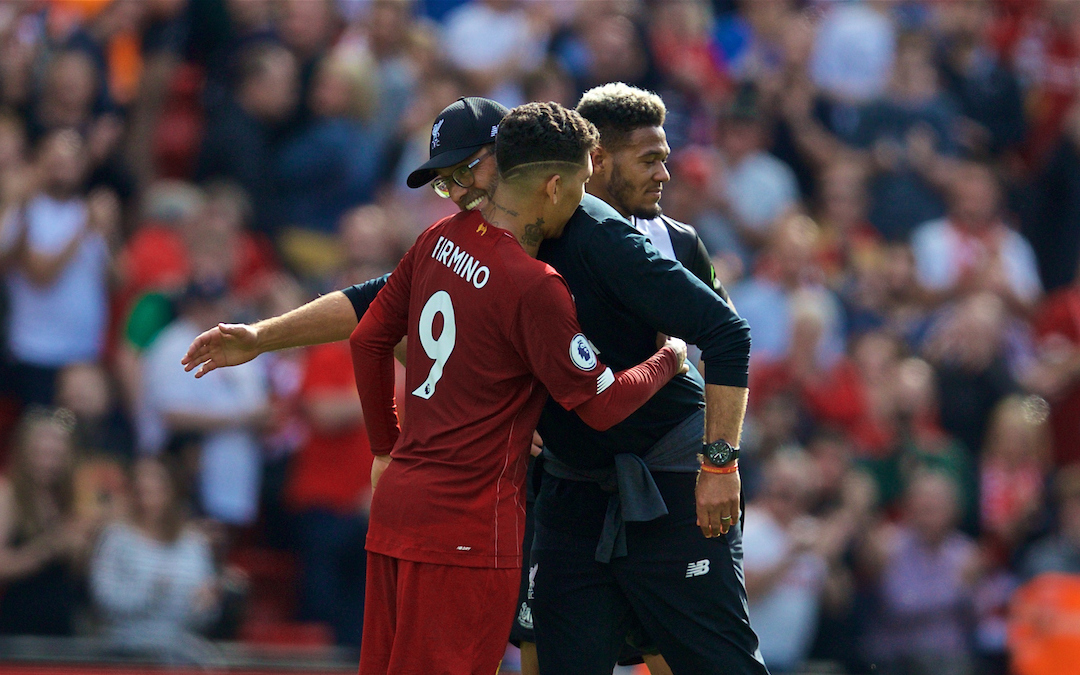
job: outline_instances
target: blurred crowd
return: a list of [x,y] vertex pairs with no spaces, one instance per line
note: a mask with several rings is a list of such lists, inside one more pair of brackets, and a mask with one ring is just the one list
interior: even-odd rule
[[390,271],[419,231],[456,208],[430,190],[405,188],[406,174],[426,158],[431,120],[459,95],[485,95],[508,105],[548,99],[570,106],[591,86],[617,80],[658,92],[666,103],[671,176],[661,204],[668,215],[697,227],[738,310],[752,326],[751,398],[744,438],[746,583],[752,619],[772,672],[796,672],[809,660],[828,660],[854,672],[967,674],[1007,672],[1009,602],[1018,588],[1040,574],[1080,571],[1080,2],[1064,0],[11,0],[0,4],[0,448],[0,634],[99,635],[121,650],[197,662],[212,637],[243,637],[251,588],[237,560],[246,549],[283,552],[296,562],[288,620],[323,623],[339,645],[359,644],[370,458],[346,344],[269,355],[196,381],[179,363],[190,340],[218,321],[250,321],[284,312],[324,292]]

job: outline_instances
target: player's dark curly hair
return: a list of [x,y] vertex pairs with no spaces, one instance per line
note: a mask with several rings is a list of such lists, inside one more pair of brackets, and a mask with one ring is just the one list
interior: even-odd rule
[[618,82],[594,87],[583,94],[576,107],[577,112],[594,124],[600,133],[601,145],[608,150],[614,150],[624,143],[628,135],[640,128],[663,126],[666,115],[666,106],[657,94]]
[[585,164],[587,156],[599,144],[599,135],[595,127],[574,110],[568,109],[554,102],[542,103],[533,102],[519,106],[511,110],[500,123],[496,140],[496,160],[500,174],[504,179],[510,176],[516,168],[529,164],[554,162],[581,166]]

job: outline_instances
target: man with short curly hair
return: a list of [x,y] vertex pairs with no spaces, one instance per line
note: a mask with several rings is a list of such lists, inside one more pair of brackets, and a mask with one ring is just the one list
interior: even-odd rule
[[620,82],[614,82],[594,87],[583,94],[575,108],[577,112],[594,124],[603,140],[603,147],[610,152],[625,145],[634,131],[649,127],[662,127],[666,117],[666,106],[658,95]]
[[717,279],[707,250],[694,228],[663,215],[659,202],[663,183],[671,178],[664,164],[670,153],[663,130],[667,109],[659,95],[621,83],[612,83],[589,89],[580,100],[575,110],[596,126],[602,141],[594,155],[594,175],[587,190],[612,206],[669,259],[676,259],[728,301],[728,296]]
[[582,326],[605,359],[621,363],[641,352],[650,330],[681,336],[701,347],[705,378],[695,370],[674,380],[625,421],[600,435],[548,404],[538,429],[546,444],[535,508],[535,530],[530,562],[534,589],[532,608],[540,673],[610,674],[629,632],[638,646],[657,648],[674,674],[767,673],[748,619],[742,575],[738,444],[745,407],[749,330],[724,299],[703,246],[692,229],[663,216],[659,203],[664,183],[671,178],[664,164],[670,152],[662,125],[667,110],[657,95],[616,82],[585,92],[577,110],[597,126],[601,137],[586,198],[559,238],[544,243],[539,256],[564,274],[577,302]]

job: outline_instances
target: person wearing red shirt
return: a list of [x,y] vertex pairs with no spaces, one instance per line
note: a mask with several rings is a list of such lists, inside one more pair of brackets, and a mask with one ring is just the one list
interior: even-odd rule
[[[602,364],[579,326],[567,284],[550,266],[534,259],[542,239],[558,237],[582,198],[598,136],[595,128],[576,113],[553,103],[531,103],[512,110],[499,125],[495,152],[501,183],[480,208],[444,219],[422,234],[391,276],[351,336],[355,372],[375,461],[372,475],[374,490],[368,540],[368,579],[360,675],[413,672],[492,673],[498,668],[515,610],[524,522],[524,481],[531,437],[548,394],[596,429],[606,429],[627,417],[681,369],[685,345],[667,345],[641,365],[616,374]],[[408,333],[408,340],[404,430],[399,429],[394,405],[393,347]],[[452,131],[454,118],[446,116],[446,131]],[[436,129],[431,143],[442,142]]]
[[1032,324],[1037,346],[1038,364],[1035,390],[1049,401],[1049,422],[1051,431],[1053,463],[1058,467],[1080,463],[1080,364],[1080,275],[1077,281],[1048,295],[1036,310]]
[[364,546],[367,530],[372,459],[352,369],[350,350],[346,342],[336,342],[307,349],[298,403],[309,433],[290,463],[285,490],[285,504],[295,518],[296,543],[300,562],[300,616],[303,620],[324,622],[332,626],[336,643],[356,647],[360,644],[366,571]]

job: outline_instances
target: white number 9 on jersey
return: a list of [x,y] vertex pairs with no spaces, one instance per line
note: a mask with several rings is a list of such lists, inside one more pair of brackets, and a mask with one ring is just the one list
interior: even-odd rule
[[[419,319],[419,335],[421,344],[425,352],[434,362],[425,381],[411,393],[423,399],[430,399],[443,373],[443,368],[454,348],[456,340],[456,327],[454,311],[450,295],[445,291],[440,290],[433,294],[424,306]],[[433,328],[435,317],[440,312],[443,316],[443,327],[438,340],[433,335]]]

